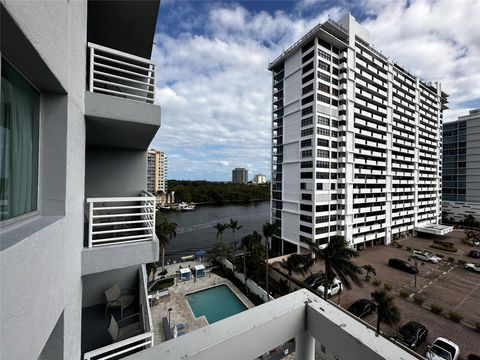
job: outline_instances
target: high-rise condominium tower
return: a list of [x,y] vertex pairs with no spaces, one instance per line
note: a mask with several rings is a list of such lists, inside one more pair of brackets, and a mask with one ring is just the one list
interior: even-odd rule
[[167,157],[164,152],[154,149],[148,149],[147,172],[147,190],[152,193],[165,192],[167,188],[166,178],[167,170],[167,163],[168,165]]
[[244,168],[236,168],[232,170],[232,182],[235,183],[246,184],[248,181],[248,170]]
[[443,214],[446,221],[463,221],[465,216],[471,215],[475,217],[477,221],[480,221],[480,109],[470,111],[468,115],[459,117],[457,121],[444,124],[443,145],[443,153],[444,157],[443,172]]
[[309,240],[325,245],[332,237],[343,236],[352,246],[391,242],[394,238],[428,224],[437,224],[441,213],[442,111],[446,108],[447,96],[438,83],[425,83],[372,47],[368,30],[361,26],[350,14],[337,23],[331,20],[318,25],[270,64],[269,68],[272,72],[273,111],[272,122],[272,190],[271,217],[277,228],[275,245],[277,251],[290,252],[308,248]]

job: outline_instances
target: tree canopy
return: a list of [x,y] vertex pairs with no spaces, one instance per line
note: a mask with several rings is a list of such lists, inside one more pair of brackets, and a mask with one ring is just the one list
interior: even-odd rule
[[168,180],[168,189],[175,192],[180,201],[200,203],[216,203],[218,204],[232,202],[247,202],[257,200],[267,200],[270,196],[270,189],[268,184],[253,185],[229,183],[220,183],[204,181],[190,181]]

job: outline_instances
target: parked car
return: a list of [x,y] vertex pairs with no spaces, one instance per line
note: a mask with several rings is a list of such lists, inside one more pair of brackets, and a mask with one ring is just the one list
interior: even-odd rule
[[371,301],[367,299],[359,299],[350,306],[347,310],[352,314],[357,317],[362,319],[375,311],[376,307],[374,303]]
[[407,261],[401,259],[395,258],[391,258],[388,263],[389,266],[394,268],[408,272],[412,274],[417,274],[418,272],[418,268],[414,266]]
[[437,263],[442,260],[440,259],[442,258],[433,255],[433,254],[428,251],[420,251],[414,250],[412,256],[420,260],[429,262],[433,263]]
[[309,286],[307,287],[315,288],[319,286],[320,284],[324,279],[324,274],[323,272],[319,272],[309,275],[304,281],[304,285]]
[[[328,296],[332,296],[340,292],[341,292],[342,286],[341,280],[335,279],[329,285],[327,291]],[[324,293],[324,285],[322,284],[321,283],[318,287],[318,291],[322,294]]]
[[480,265],[478,264],[469,263],[465,264],[465,269],[470,271],[479,272],[480,272]]
[[470,354],[468,355],[467,356],[466,358],[465,356],[465,360],[480,360],[480,355],[473,354]]
[[428,331],[426,327],[419,323],[414,321],[410,321],[400,328],[397,335],[397,339],[411,349],[416,350],[421,343],[425,341],[428,335]]
[[451,341],[445,338],[439,337],[432,344],[428,349],[426,356],[426,360],[458,360],[460,351],[458,345]]
[[476,250],[472,250],[468,253],[468,257],[475,258],[480,258],[480,251]]

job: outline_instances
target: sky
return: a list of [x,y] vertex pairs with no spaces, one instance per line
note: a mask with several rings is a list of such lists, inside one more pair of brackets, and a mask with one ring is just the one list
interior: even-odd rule
[[441,81],[443,91],[449,94],[449,110],[444,112],[444,121],[451,121],[467,113],[469,109],[480,108],[480,22],[475,19],[480,12],[480,0],[380,0],[334,1],[328,0],[268,1],[203,1],[161,0],[152,56],[157,65],[157,90],[156,101],[162,107],[162,125],[151,145],[165,152],[169,162],[168,179],[203,179],[217,181],[231,181],[231,170],[236,167],[248,167],[250,179],[256,173],[264,173],[270,178],[271,135],[271,74],[267,69],[268,64],[315,25],[328,19],[337,20],[349,12],[370,31],[372,45],[424,81]]

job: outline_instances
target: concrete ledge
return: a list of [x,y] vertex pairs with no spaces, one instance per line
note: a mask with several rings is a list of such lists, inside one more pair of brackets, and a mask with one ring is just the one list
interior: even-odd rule
[[136,265],[158,261],[159,257],[159,245],[158,238],[154,241],[136,242],[136,243],[87,248],[82,249],[82,276]]
[[161,111],[160,106],[132,100],[115,96],[85,91],[85,98],[86,139],[88,144],[147,150],[150,143],[154,137],[161,124]]
[[[314,349],[313,338],[325,347],[327,359],[402,359],[406,360],[421,359],[419,355],[400,347],[381,336],[376,336],[375,331],[337,307],[306,290],[302,289],[202,328],[193,331],[175,339],[125,358],[125,360],[190,359],[253,359],[293,338],[304,340]],[[297,349],[297,358],[314,360],[313,352]]]

